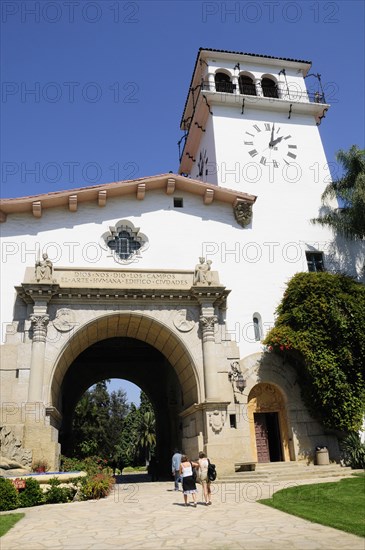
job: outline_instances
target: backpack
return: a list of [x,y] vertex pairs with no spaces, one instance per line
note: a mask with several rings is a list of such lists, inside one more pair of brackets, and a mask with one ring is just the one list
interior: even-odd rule
[[208,458],[208,471],[207,473],[209,481],[215,481],[215,480],[217,476],[216,468],[215,464],[212,464]]

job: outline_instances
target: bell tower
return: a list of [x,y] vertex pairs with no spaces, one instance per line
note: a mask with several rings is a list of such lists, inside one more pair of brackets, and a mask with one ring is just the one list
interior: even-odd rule
[[[181,121],[181,128],[184,132],[180,147],[180,162],[179,173],[216,185],[256,194],[265,191],[266,197],[280,189],[281,199],[283,191],[292,194],[292,188],[296,187],[296,197],[303,192],[303,197],[314,196],[317,208],[320,194],[330,175],[318,128],[329,107],[325,99],[319,75],[309,75],[311,62],[301,60],[209,49],[200,49],[196,61],[189,91]],[[308,91],[306,85],[307,76],[317,76],[318,88]]]

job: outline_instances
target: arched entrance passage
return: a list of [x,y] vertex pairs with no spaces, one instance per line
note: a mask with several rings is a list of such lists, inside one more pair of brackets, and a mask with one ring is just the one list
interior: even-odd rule
[[248,414],[250,425],[250,436],[252,455],[257,462],[267,462],[290,461],[288,430],[286,409],[284,396],[281,390],[277,386],[267,383],[259,383],[253,387],[248,396]]
[[160,463],[165,470],[171,458],[171,449],[176,445],[180,445],[183,436],[179,415],[183,409],[199,401],[201,392],[198,375],[190,354],[184,344],[169,328],[159,321],[142,314],[123,314],[104,315],[84,325],[76,331],[62,351],[53,372],[51,387],[52,404],[61,412],[60,441],[63,448],[67,450],[67,443],[70,435],[72,416],[75,405],[86,389],[99,380],[118,377],[126,379],[138,385],[150,398],[155,410],[156,417],[157,441]]

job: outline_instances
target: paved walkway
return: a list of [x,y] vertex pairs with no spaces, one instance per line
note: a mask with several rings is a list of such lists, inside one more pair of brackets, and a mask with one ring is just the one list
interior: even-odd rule
[[[255,502],[259,498],[266,498],[279,488],[293,486],[296,482],[276,483],[214,484],[213,506],[206,506],[201,503],[196,507],[183,507],[183,493],[173,491],[173,482],[135,483],[123,483],[115,486],[114,492],[107,498],[102,500],[48,505],[20,510],[25,512],[25,517],[0,540],[0,550],[117,550],[121,549],[142,550],[234,550],[238,549],[257,550],[316,550],[364,550],[365,542],[362,538],[291,516]],[[338,481],[338,477],[324,479],[320,481]]]

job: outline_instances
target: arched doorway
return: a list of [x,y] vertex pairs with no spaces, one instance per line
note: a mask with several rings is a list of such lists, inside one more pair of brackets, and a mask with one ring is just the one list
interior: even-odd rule
[[252,455],[257,462],[262,463],[268,462],[289,461],[290,459],[288,429],[286,409],[284,395],[278,387],[272,384],[266,383],[259,383],[253,387],[248,396],[248,414],[250,422],[250,435]]
[[154,408],[156,419],[157,451],[162,472],[170,471],[171,452],[175,446],[182,447],[184,436],[181,420],[179,415],[184,408],[198,401],[200,395],[199,378],[189,352],[177,336],[161,322],[140,313],[120,313],[105,315],[88,323],[76,331],[62,351],[53,372],[51,386],[52,402],[61,415],[59,430],[60,436],[61,452],[66,452],[71,433],[73,411],[82,394],[92,385],[107,378],[120,377],[135,383],[146,393]]

